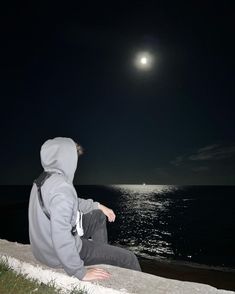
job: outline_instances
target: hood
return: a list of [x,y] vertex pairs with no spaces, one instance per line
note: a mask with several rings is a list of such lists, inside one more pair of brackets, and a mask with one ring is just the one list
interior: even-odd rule
[[47,140],[42,146],[40,151],[41,163],[45,171],[49,171],[54,172],[63,173],[66,178],[68,182],[72,183],[77,166],[78,155],[77,154],[76,143],[70,138],[58,137],[56,138]]

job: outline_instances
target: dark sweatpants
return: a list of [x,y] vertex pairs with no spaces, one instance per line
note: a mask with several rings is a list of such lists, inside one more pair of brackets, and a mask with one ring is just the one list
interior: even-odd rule
[[[141,269],[137,258],[134,253],[128,250],[119,247],[113,246],[108,244],[107,232],[106,223],[106,217],[101,210],[94,210],[89,213],[83,215],[83,224],[84,234],[81,238],[82,242],[82,248],[80,252],[80,258],[84,261],[84,265],[107,264],[117,266],[134,270],[141,271]],[[88,240],[90,238],[93,240]]]

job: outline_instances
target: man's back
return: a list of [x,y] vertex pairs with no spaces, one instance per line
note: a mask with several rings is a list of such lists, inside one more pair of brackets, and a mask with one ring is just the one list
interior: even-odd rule
[[[32,251],[35,257],[40,261],[52,267],[57,267],[61,266],[60,262],[56,254],[52,240],[51,224],[49,220],[44,213],[40,205],[38,195],[36,184],[34,184],[31,190],[29,205],[29,234]],[[74,188],[64,181],[63,175],[57,174],[53,174],[44,184],[41,189],[44,205],[50,213],[53,208],[50,204],[53,197],[60,197],[59,194],[69,191],[66,196],[67,198],[71,198],[70,202],[74,203],[73,214],[71,214],[71,226],[76,223],[76,216],[77,206],[76,195],[74,192]]]

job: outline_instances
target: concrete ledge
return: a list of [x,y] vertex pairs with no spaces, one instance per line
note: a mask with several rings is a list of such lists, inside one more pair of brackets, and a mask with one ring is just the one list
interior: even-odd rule
[[19,273],[25,274],[30,278],[36,279],[40,282],[47,284],[52,281],[53,281],[58,288],[62,288],[65,292],[70,291],[76,286],[85,289],[90,293],[101,294],[116,294],[120,293],[139,294],[164,294],[169,293],[188,294],[201,293],[210,294],[214,293],[223,294],[235,293],[234,291],[219,290],[211,286],[203,284],[188,282],[184,282],[160,277],[108,265],[98,265],[101,267],[109,271],[113,276],[109,279],[104,281],[90,282],[86,282],[80,281],[76,278],[70,277],[61,269],[52,269],[38,262],[33,256],[31,252],[30,245],[25,245],[0,239],[0,259],[6,260],[13,270]]

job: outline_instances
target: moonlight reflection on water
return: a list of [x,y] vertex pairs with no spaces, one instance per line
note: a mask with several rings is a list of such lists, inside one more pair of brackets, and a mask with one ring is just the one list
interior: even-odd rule
[[147,185],[113,185],[112,187],[122,193],[121,194],[120,201],[122,208],[119,216],[120,220],[120,235],[125,237],[119,239],[119,243],[125,245],[129,246],[138,254],[144,256],[155,256],[168,257],[173,254],[170,241],[171,232],[169,231],[167,219],[170,218],[169,211],[169,207],[172,203],[172,200],[164,196],[164,195],[177,189],[175,186]]

